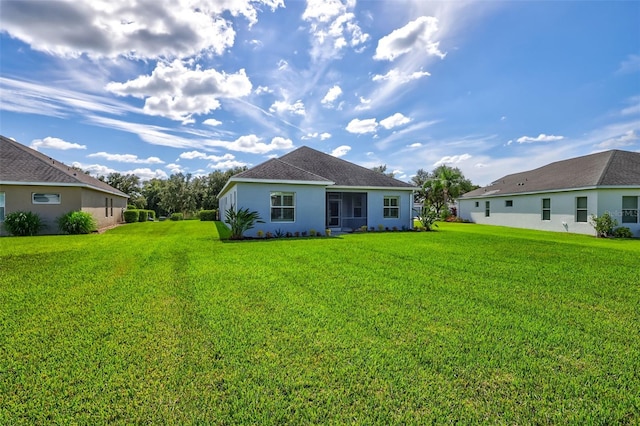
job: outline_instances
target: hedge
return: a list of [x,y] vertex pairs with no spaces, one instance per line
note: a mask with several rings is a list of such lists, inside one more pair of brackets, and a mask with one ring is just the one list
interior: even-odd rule
[[217,220],[217,216],[218,210],[213,209],[215,210],[201,210],[199,213],[199,217],[200,221],[213,221]]
[[139,215],[140,211],[135,209],[130,209],[132,210],[128,210],[124,211],[124,219],[126,223],[134,223],[139,221]]

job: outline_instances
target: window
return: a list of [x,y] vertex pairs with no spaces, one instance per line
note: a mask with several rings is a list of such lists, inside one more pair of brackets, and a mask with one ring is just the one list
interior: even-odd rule
[[293,222],[295,219],[295,193],[291,192],[271,192],[271,222]]
[[362,217],[362,213],[363,201],[361,196],[355,196],[353,200],[353,217],[356,218],[360,218]]
[[587,197],[576,197],[576,222],[585,222],[585,224],[588,220],[587,213]]
[[3,222],[5,217],[5,194],[4,192],[0,192],[0,222]]
[[550,221],[551,217],[551,203],[550,198],[546,198],[542,199],[542,220]]
[[475,203],[475,207],[478,208],[479,207],[479,203],[477,200]]
[[110,201],[110,216],[113,216],[113,198],[111,198]]
[[513,207],[513,200],[505,200],[505,207]]
[[638,209],[638,197],[632,196],[622,196],[622,223],[638,223],[639,212]]
[[61,200],[60,194],[54,194],[36,193],[32,193],[32,204],[60,204],[60,198]]
[[383,218],[399,218],[399,197],[395,196],[384,196],[384,205]]
[[485,201],[485,217],[490,217],[490,201]]
[[109,210],[109,201],[108,197],[105,197],[105,217],[108,217]]

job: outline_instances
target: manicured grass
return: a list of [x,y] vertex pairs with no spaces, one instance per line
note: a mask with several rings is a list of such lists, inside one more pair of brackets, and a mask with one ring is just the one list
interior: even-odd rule
[[215,223],[194,221],[128,224],[102,235],[0,238],[0,424],[208,423],[221,424],[343,423],[364,424],[424,423],[585,424],[640,423],[640,242],[596,239],[592,237],[463,224],[443,224],[433,233],[373,233],[326,238],[221,243]]

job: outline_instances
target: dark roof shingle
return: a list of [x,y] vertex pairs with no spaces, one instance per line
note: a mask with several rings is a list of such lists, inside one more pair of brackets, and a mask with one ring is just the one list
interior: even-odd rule
[[233,178],[247,178],[271,180],[327,181],[327,183],[333,182],[336,186],[373,187],[414,188],[411,184],[392,178],[383,174],[321,152],[308,147],[303,146],[277,159],[270,160],[237,175]]
[[640,153],[616,150],[602,152],[560,161],[532,170],[508,175],[497,180],[490,185],[464,194],[461,198],[468,198],[534,192],[539,192],[601,186],[615,186],[640,185]]
[[0,183],[23,183],[27,184],[34,183],[71,185],[91,187],[98,190],[126,197],[126,194],[91,176],[75,170],[68,166],[41,153],[4,136],[0,136]]

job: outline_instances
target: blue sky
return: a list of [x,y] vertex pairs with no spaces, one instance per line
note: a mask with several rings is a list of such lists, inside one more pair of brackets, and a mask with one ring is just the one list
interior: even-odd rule
[[479,2],[383,1],[190,0],[160,1],[152,0],[20,1],[3,0],[0,5],[0,133],[68,164],[75,164],[95,174],[135,173],[145,179],[181,172],[200,175],[237,166],[252,166],[305,145],[367,167],[384,164],[402,180],[408,180],[420,168],[429,171],[441,163],[459,167],[474,183],[484,185],[508,173],[532,169],[550,162],[609,149],[640,151],[640,2],[632,1],[483,1]]

